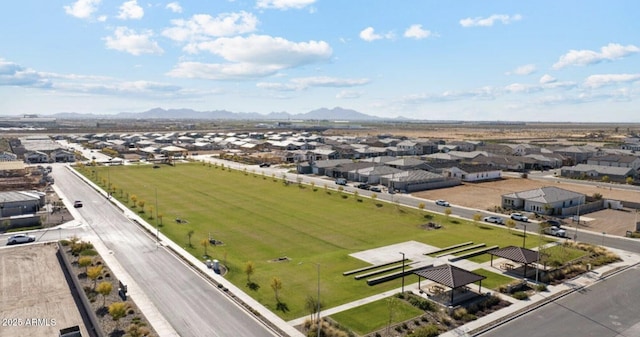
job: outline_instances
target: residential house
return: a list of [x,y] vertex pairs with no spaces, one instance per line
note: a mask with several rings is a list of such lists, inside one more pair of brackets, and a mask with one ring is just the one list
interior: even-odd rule
[[579,205],[584,205],[587,197],[583,194],[567,190],[552,186],[545,187],[502,195],[502,208],[517,210],[521,210],[538,214],[551,215],[558,215],[565,214],[565,209],[572,209]]
[[51,156],[54,162],[75,162],[75,155],[73,152],[65,150],[57,150],[52,153]]
[[612,155],[606,155],[604,156],[593,157],[587,160],[587,165],[598,165],[602,166],[623,167],[632,168],[636,170],[640,169],[640,157],[634,156]]
[[638,171],[632,168],[626,167],[607,166],[583,164],[579,164],[574,166],[566,166],[561,168],[561,176],[571,178],[598,180],[600,181],[605,180],[622,183],[626,183],[628,176],[635,180],[638,179]]
[[31,151],[24,154],[25,162],[29,164],[38,163],[48,163],[50,160],[49,156],[45,153],[40,151]]
[[494,166],[488,165],[459,164],[458,164],[455,166],[443,169],[443,175],[448,178],[453,178],[468,182],[474,182],[487,181],[501,179],[501,175],[502,171]]
[[15,161],[17,160],[17,156],[16,154],[4,151],[2,152],[0,152],[0,161]]
[[385,162],[385,165],[399,169],[404,170],[410,170],[419,169],[423,170],[428,168],[429,166],[427,162],[416,158],[408,157],[406,158],[401,158],[390,161]]
[[441,174],[420,170],[410,170],[382,176],[380,180],[380,183],[386,186],[391,190],[400,191],[404,193],[409,193],[426,190],[440,188],[455,186],[460,184],[460,180],[456,179],[449,179]]

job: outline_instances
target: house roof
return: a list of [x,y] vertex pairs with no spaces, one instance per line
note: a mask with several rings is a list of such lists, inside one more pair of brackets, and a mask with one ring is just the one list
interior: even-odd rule
[[604,166],[600,165],[578,164],[579,165],[568,167],[563,167],[562,170],[568,170],[578,172],[585,172],[594,171],[600,174],[612,175],[619,176],[624,176],[635,170],[633,168],[625,167]]
[[520,263],[527,263],[527,264],[535,262],[539,260],[539,252],[535,251],[525,248],[512,246],[508,246],[508,247],[492,250],[488,252],[489,254],[500,257],[505,258],[512,261]]
[[385,163],[386,165],[395,166],[416,166],[426,164],[426,162],[422,160],[414,158],[402,158],[391,161],[389,161]]
[[552,186],[547,186],[547,187],[512,193],[503,195],[503,197],[522,199],[535,202],[544,203],[553,203],[566,200],[580,197],[584,196],[583,194],[567,190]]
[[456,288],[485,279],[486,277],[449,264],[439,266],[435,266],[430,268],[417,270],[412,273],[451,288]]
[[427,171],[421,170],[413,170],[409,171],[404,171],[403,174],[397,174],[391,178],[392,181],[407,182],[422,182],[427,181],[440,180],[444,178],[443,175]]

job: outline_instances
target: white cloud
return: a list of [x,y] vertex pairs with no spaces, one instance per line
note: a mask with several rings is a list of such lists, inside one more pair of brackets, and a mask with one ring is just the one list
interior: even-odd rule
[[607,85],[613,85],[623,83],[635,82],[640,80],[640,73],[636,74],[604,74],[592,75],[587,78],[584,83],[584,86],[591,88],[596,88]]
[[511,15],[495,14],[485,18],[481,17],[469,18],[461,19],[459,22],[461,26],[466,27],[474,27],[478,26],[483,27],[489,27],[494,25],[494,23],[498,21],[506,25],[511,23],[522,19],[522,16],[519,14]]
[[325,41],[314,41],[295,43],[284,39],[261,35],[253,35],[246,37],[221,38],[214,40],[190,45],[193,52],[206,51],[224,58],[228,63],[217,63],[181,62],[167,74],[173,77],[200,78],[216,80],[239,79],[247,79],[264,77],[276,74],[280,70],[328,60],[331,56],[332,50]]
[[505,74],[509,75],[528,75],[533,73],[537,70],[535,65],[533,64],[529,64],[518,67],[512,71]]
[[124,2],[119,8],[120,9],[119,13],[117,17],[122,20],[131,19],[141,19],[144,15],[144,11],[142,7],[137,4],[137,0],[132,0]]
[[418,39],[423,39],[428,38],[435,35],[431,32],[431,31],[423,29],[421,24],[414,24],[407,28],[404,33],[404,37]]
[[296,9],[301,9],[312,4],[316,2],[316,0],[258,0],[256,4],[257,7],[260,8],[275,9],[286,10],[291,8]]
[[589,50],[571,50],[566,54],[561,56],[559,60],[553,65],[553,69],[560,69],[572,65],[584,66],[599,63],[603,61],[610,61],[621,58],[640,52],[640,48],[634,45],[629,45],[625,46],[618,44],[611,43],[601,48],[600,52]]
[[360,91],[354,91],[344,90],[340,92],[336,95],[337,100],[338,99],[354,99],[362,97],[364,94],[364,92]]
[[393,39],[395,35],[391,32],[386,33],[382,35],[375,33],[375,31],[373,27],[367,27],[358,34],[361,39],[369,42],[381,39]]
[[540,84],[544,84],[553,83],[557,81],[557,79],[552,76],[548,74],[546,74],[542,76],[539,81]]
[[314,87],[351,87],[364,85],[370,83],[370,79],[347,79],[331,77],[320,76],[318,77],[310,77],[296,78],[292,79],[287,83],[263,82],[257,84],[258,87],[263,89],[275,91],[296,91],[305,90]]
[[259,21],[253,14],[243,11],[235,13],[222,13],[215,17],[205,14],[200,14],[192,16],[189,20],[171,20],[173,27],[165,29],[162,33],[162,35],[173,40],[181,42],[192,41],[201,41],[213,37],[229,36],[254,32]]
[[134,30],[124,27],[117,27],[112,36],[104,38],[107,49],[112,49],[129,53],[133,55],[150,54],[161,54],[164,52],[155,41],[152,40],[153,33],[150,31],[145,31],[138,33]]
[[78,0],[70,6],[64,6],[65,12],[68,14],[77,18],[85,19],[90,17],[96,11],[98,6],[101,2],[101,0]]
[[272,75],[283,68],[275,65],[264,65],[245,63],[221,64],[210,64],[198,62],[181,62],[169,72],[167,74],[168,76],[182,78],[197,78],[215,80],[250,79]]
[[382,39],[382,36],[374,33],[374,28],[372,27],[368,27],[363,30],[359,33],[360,38],[366,41],[372,41],[380,39]]
[[505,91],[512,93],[531,93],[541,91],[542,89],[540,86],[536,85],[525,84],[519,83],[515,83],[508,85],[505,87]]
[[172,3],[168,3],[165,7],[166,9],[170,9],[172,12],[177,13],[182,13],[183,10],[181,6],[178,2],[170,2]]
[[33,87],[43,88],[51,86],[50,80],[41,74],[31,69],[25,68],[15,63],[0,59],[0,86],[10,86]]
[[332,56],[332,48],[325,41],[293,42],[282,38],[265,35],[251,35],[246,37],[238,36],[230,38],[225,37],[210,41],[192,44],[189,49],[194,52],[201,51],[207,51],[213,54],[218,55],[231,62],[270,65],[283,69],[313,63],[326,61]]

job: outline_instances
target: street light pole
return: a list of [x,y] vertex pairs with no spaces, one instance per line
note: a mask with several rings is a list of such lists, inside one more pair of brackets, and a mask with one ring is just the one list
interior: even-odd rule
[[402,255],[402,290],[403,295],[404,293],[404,286],[405,282],[404,278],[405,274],[405,254],[402,252],[399,253]]
[[158,216],[158,203],[157,190],[157,186],[154,185],[155,193],[155,202],[156,214],[155,219],[156,231],[157,247],[159,244],[159,235]]
[[601,246],[605,247],[604,246],[604,241],[606,233],[607,232],[602,232],[602,241]]
[[317,329],[317,336],[320,337],[321,324],[320,317],[321,319],[320,312],[321,307],[320,302],[320,264],[316,262],[318,278],[317,283],[318,281],[317,288],[317,293],[318,291],[317,298],[317,302],[318,300],[317,307],[318,316]]

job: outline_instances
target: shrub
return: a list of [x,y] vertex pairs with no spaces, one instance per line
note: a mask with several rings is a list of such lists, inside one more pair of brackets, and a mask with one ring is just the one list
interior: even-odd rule
[[545,291],[547,291],[547,285],[543,283],[541,283],[536,285],[536,290],[540,292]]
[[423,327],[417,328],[414,332],[409,334],[408,337],[434,337],[438,336],[440,332],[438,326],[437,326],[433,324],[430,324]]
[[527,292],[521,291],[517,291],[519,292],[515,292],[512,296],[516,299],[521,300],[525,300],[529,298],[529,296]]
[[463,318],[464,316],[468,314],[466,309],[464,308],[460,308],[453,311],[452,317],[457,320],[459,320]]

